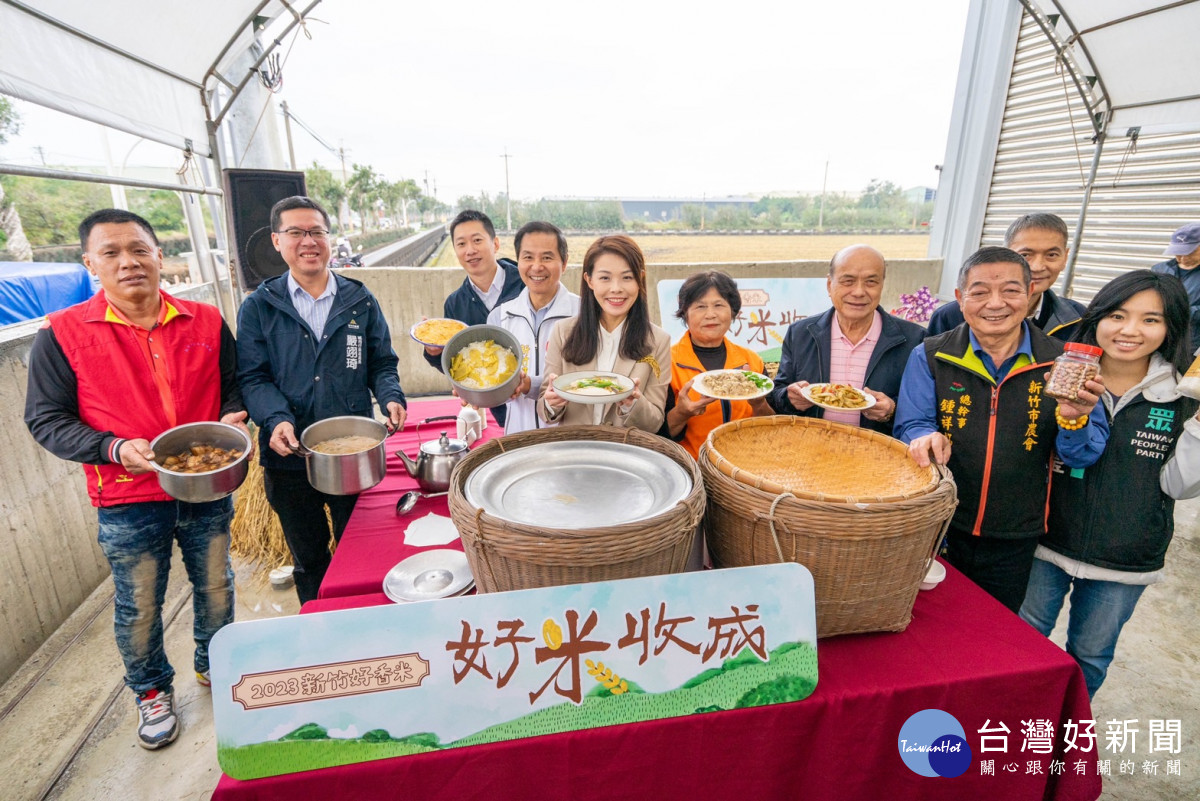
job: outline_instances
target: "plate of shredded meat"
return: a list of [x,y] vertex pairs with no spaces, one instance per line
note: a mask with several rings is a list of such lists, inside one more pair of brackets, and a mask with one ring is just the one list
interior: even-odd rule
[[692,388],[697,392],[708,397],[724,400],[752,400],[769,394],[773,387],[773,380],[762,374],[744,369],[722,369],[702,373],[693,381]]
[[816,405],[835,411],[861,411],[873,407],[877,401],[875,397],[867,394],[859,389],[847,384],[837,383],[817,383],[803,387],[800,391],[802,395]]

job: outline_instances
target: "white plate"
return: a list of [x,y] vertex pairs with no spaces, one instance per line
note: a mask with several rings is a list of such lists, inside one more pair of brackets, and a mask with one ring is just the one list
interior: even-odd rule
[[[598,371],[581,371],[565,374],[556,378],[553,384],[559,396],[571,402],[582,404],[604,404],[622,401],[633,392],[633,381],[630,377],[620,374]],[[566,389],[574,382],[593,377],[598,378],[607,378],[619,382],[624,389],[620,392],[614,394],[598,395],[580,394]]]
[[394,566],[385,577],[382,585],[384,593],[395,603],[429,600],[454,596],[466,591],[475,582],[464,552],[453,549],[434,549],[420,552],[411,556]]
[[[762,397],[770,393],[773,388],[773,383],[769,377],[753,371],[737,369],[720,369],[699,374],[692,383],[692,389],[705,396],[722,400],[741,400],[748,401]],[[707,378],[723,374],[732,374],[737,375],[748,374],[760,377],[768,382],[768,386],[760,389],[754,394],[746,396],[730,397],[716,394],[707,388]]]
[[812,396],[811,391],[817,388],[828,386],[827,382],[809,385],[801,388],[800,392],[808,400],[816,405],[826,409],[842,412],[859,412],[869,409],[875,405],[877,401],[874,397],[857,388],[866,400],[865,405],[855,408],[850,408],[835,406],[820,402]]
[[453,333],[457,333],[466,328],[466,324],[460,321],[449,318],[431,318],[414,324],[410,329],[410,337],[419,344],[429,347],[445,347],[449,340],[445,343],[438,343],[428,342],[419,338],[416,333],[417,328],[424,323],[442,321],[456,323],[461,327]]

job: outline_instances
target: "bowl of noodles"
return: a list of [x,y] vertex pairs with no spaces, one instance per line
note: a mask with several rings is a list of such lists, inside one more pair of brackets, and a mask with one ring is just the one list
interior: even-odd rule
[[492,407],[501,405],[510,398],[520,382],[522,348],[514,335],[500,327],[488,325],[477,325],[468,327],[454,335],[447,343],[441,355],[442,367],[458,397],[477,407]]

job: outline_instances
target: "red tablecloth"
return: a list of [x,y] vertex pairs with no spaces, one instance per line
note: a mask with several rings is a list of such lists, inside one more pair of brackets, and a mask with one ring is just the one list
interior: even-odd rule
[[[457,414],[462,405],[457,399],[410,402],[405,427],[386,441],[387,469],[385,477],[379,485],[360,494],[351,517],[336,550],[318,593],[320,599],[380,593],[384,577],[395,564],[424,549],[404,544],[404,533],[409,523],[431,513],[449,518],[447,497],[423,499],[405,516],[397,517],[394,506],[404,492],[418,489],[417,480],[409,476],[396,451],[402,450],[414,460],[419,454],[418,423],[430,418]],[[443,430],[454,438],[456,425],[454,419],[421,425],[419,436],[422,441],[436,440]],[[480,443],[501,435],[503,431],[488,412],[488,423]],[[456,539],[452,543],[429,547],[462,549],[461,541]]]
[[[912,799],[916,800],[1019,799],[1091,800],[1099,797],[1101,786],[1093,752],[1045,755],[1023,751],[1022,721],[1049,720],[1058,732],[1065,722],[1092,718],[1081,672],[1072,659],[952,568],[938,589],[919,593],[911,625],[904,632],[836,637],[818,642],[819,682],[814,695],[801,702],[626,725],[451,750],[243,782],[222,777],[213,799],[272,799],[391,798],[430,801],[525,799],[644,799],[694,801],[705,799]],[[913,714],[928,707],[947,711],[961,721],[973,752],[972,767],[962,776],[953,779],[920,777],[904,765],[896,748],[900,726]],[[382,594],[322,600],[306,603],[305,613],[380,603]],[[1008,727],[1007,752],[981,753],[980,728]],[[994,775],[981,775],[981,759],[994,760]],[[1051,758],[1065,762],[1061,774],[1052,769]],[[1079,758],[1087,762],[1085,774],[1075,773]],[[1029,762],[1038,762],[1041,771],[1030,772]]]

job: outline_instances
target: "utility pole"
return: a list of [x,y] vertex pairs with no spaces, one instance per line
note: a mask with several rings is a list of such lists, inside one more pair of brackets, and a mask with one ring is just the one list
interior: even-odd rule
[[506,201],[506,214],[507,226],[506,230],[512,231],[511,201],[511,195],[509,187],[509,175],[508,162],[511,155],[507,153],[507,149],[505,146],[505,153],[501,156],[505,161]]
[[281,109],[284,117],[285,125],[285,131],[291,169],[296,171],[296,164],[290,120],[287,101],[285,100],[281,102]]
[[347,232],[347,224],[349,221],[349,214],[348,191],[347,187],[348,183],[345,164],[345,151],[344,146],[339,146],[338,153],[341,165],[343,194],[341,205],[339,212],[339,222],[343,233]]
[[818,227],[818,231],[823,231],[823,215],[824,211],[829,161],[826,159],[820,205]]

